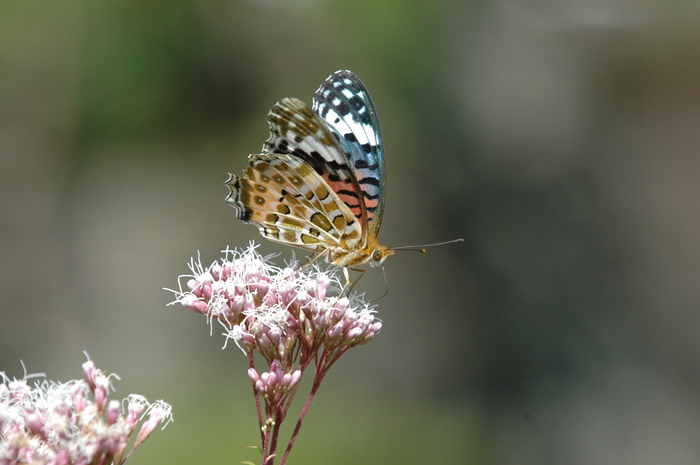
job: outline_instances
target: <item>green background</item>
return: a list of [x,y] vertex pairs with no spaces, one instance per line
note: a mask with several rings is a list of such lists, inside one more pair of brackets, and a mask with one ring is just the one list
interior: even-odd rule
[[[388,172],[388,199],[380,242],[389,246],[420,244],[464,237],[465,243],[430,249],[427,254],[399,253],[385,265],[390,294],[376,303],[385,327],[377,340],[349,352],[331,371],[313,405],[289,464],[620,464],[700,464],[700,7],[693,1],[576,0],[422,1],[251,0],[247,1],[7,1],[0,1],[0,371],[22,377],[22,366],[61,381],[79,377],[85,349],[100,368],[121,375],[115,398],[135,392],[173,404],[175,423],[151,436],[129,463],[234,463],[260,460],[247,446],[259,444],[245,358],[214,329],[212,338],[203,318],[178,306],[165,307],[189,259],[199,253],[206,266],[227,246],[244,247],[254,239],[263,253],[282,252],[279,260],[291,258],[290,248],[265,242],[253,226],[241,224],[225,201],[227,172],[240,173],[268,136],[266,113],[278,99],[294,96],[310,103],[314,90],[336,69],[351,69],[369,88],[382,124]],[[386,286],[380,270],[370,270],[357,287],[371,299],[383,295]]]

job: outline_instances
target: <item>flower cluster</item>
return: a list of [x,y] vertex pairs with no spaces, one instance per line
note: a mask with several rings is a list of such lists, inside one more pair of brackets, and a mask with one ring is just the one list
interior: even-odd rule
[[226,334],[246,353],[251,350],[259,351],[270,366],[275,359],[282,370],[303,362],[321,349],[332,355],[373,339],[381,330],[381,322],[375,320],[373,310],[356,295],[351,298],[334,295],[340,288],[336,274],[313,267],[295,269],[295,262],[280,270],[255,251],[255,245],[243,251],[225,250],[221,263],[216,262],[206,269],[199,263],[190,263],[193,274],[187,282],[188,291],[179,290],[175,303],[180,303],[191,310],[217,320],[227,329]]
[[[27,379],[10,379],[1,372],[2,382],[0,386],[0,464],[25,463],[55,465],[84,464],[121,464],[152,432],[159,423],[171,421],[171,406],[161,401],[151,404],[142,396],[133,394],[123,401],[109,400],[110,379],[89,360],[83,364],[83,380],[74,380],[64,383],[58,383],[45,380],[32,387],[27,384]],[[130,450],[128,442],[139,421],[146,417]],[[121,404],[127,404],[127,411],[125,416]]]
[[[313,397],[327,371],[348,349],[372,340],[381,330],[381,322],[375,319],[373,309],[358,296],[343,296],[336,273],[308,265],[300,267],[294,262],[281,269],[271,264],[269,258],[262,257],[252,245],[244,251],[224,250],[224,259],[205,268],[198,262],[191,261],[192,275],[188,276],[187,290],[175,291],[178,303],[193,311],[204,315],[211,321],[216,320],[224,326],[226,336],[234,341],[249,358],[248,376],[252,381],[256,397],[261,396],[265,403],[265,414],[258,408],[260,425],[265,434],[263,438],[263,465],[270,463],[276,452],[277,429],[284,418],[305,371],[314,361],[314,383],[282,462],[284,462]],[[261,373],[255,367],[254,353],[259,353],[266,362],[267,370]],[[274,425],[272,435],[268,435],[270,425]]]

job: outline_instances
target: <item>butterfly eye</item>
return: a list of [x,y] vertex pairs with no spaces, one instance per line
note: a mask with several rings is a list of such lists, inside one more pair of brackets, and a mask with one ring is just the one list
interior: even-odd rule
[[383,258],[383,255],[381,250],[379,249],[375,249],[377,250],[374,250],[371,256],[372,260],[376,262],[381,262]]

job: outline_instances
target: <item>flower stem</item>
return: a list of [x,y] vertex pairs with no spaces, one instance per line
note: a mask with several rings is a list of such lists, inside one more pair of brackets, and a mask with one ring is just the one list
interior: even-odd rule
[[290,440],[280,464],[280,465],[284,465],[295,442],[295,441],[309,408],[326,372],[320,373],[317,372],[312,388],[301,412]]
[[294,398],[303,378],[305,372],[311,360],[306,360],[301,363],[298,368],[300,370],[301,374],[298,381],[290,393],[286,402],[282,409],[282,413],[280,418],[280,422],[284,420],[286,416]]
[[[259,395],[254,382],[252,384],[258,417],[259,422],[259,426],[261,437],[263,444],[265,439],[263,430],[264,422]],[[249,349],[247,352],[249,364],[249,367],[254,369],[254,356],[252,350]]]

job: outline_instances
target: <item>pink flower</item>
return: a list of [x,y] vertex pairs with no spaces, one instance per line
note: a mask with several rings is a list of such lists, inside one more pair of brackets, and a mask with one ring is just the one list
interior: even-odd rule
[[[121,464],[136,447],[144,440],[157,423],[170,421],[170,406],[161,402],[150,404],[140,396],[133,395],[129,398],[137,397],[140,402],[130,402],[129,415],[124,418],[120,401],[108,399],[110,388],[109,379],[117,375],[106,375],[89,360],[83,366],[84,379],[59,383],[45,380],[31,387],[27,383],[27,378],[10,380],[1,372],[0,397],[0,464],[22,463],[62,465],[89,464],[98,459],[99,463],[110,464]],[[132,415],[140,416],[145,407],[148,411],[148,434],[139,433],[139,439],[125,457],[128,441],[139,419]],[[132,409],[132,403],[140,405]]]
[[[253,244],[244,251],[225,250],[221,263],[215,262],[207,268],[194,260],[189,264],[193,274],[187,277],[187,290],[172,291],[177,295],[174,302],[217,321],[225,327],[227,337],[233,339],[244,352],[250,349],[258,350],[271,364],[273,360],[286,358],[285,352],[299,348],[302,340],[312,347],[333,344],[351,347],[368,341],[378,334],[382,324],[374,319],[374,312],[360,296],[338,297],[341,288],[336,272],[323,270],[316,266],[298,269],[295,262],[282,269],[270,264],[270,257],[261,257]],[[286,345],[292,339],[291,348]]]
[[[261,257],[252,243],[245,251],[225,250],[223,258],[206,268],[194,260],[190,262],[191,275],[180,277],[187,279],[184,291],[181,282],[174,302],[203,315],[210,321],[218,321],[225,329],[224,335],[233,341],[248,356],[249,364],[248,375],[254,388],[260,429],[263,433],[263,464],[277,453],[277,440],[280,428],[306,369],[313,365],[314,379],[311,390],[285,454],[287,456],[318,387],[330,368],[348,349],[372,340],[381,331],[381,322],[375,318],[375,311],[359,295],[343,296],[339,278],[334,270],[324,270],[315,265],[300,266],[292,262],[282,269],[270,263],[270,257]],[[267,364],[268,370],[256,370],[254,352],[258,352]],[[260,397],[264,401],[261,409]]]

